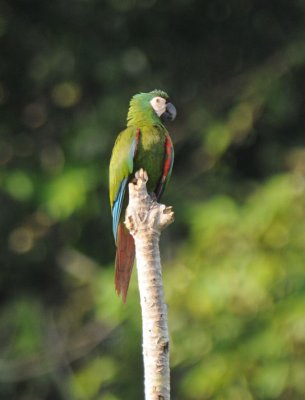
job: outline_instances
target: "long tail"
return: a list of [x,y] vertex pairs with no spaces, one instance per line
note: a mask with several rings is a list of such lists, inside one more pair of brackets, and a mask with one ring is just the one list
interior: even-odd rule
[[131,275],[135,256],[135,246],[133,238],[125,227],[123,223],[118,224],[117,247],[115,265],[115,288],[118,295],[122,295],[122,299],[125,304],[126,299]]

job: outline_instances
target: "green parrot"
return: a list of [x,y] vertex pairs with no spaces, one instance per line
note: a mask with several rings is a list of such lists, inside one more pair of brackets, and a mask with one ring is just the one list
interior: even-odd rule
[[134,177],[135,172],[142,168],[148,173],[147,189],[149,193],[154,193],[158,201],[159,200],[170,177],[174,159],[174,151],[172,142],[168,132],[163,123],[174,120],[176,116],[176,110],[173,104],[169,102],[169,97],[163,90],[154,90],[148,93],[141,93],[132,97],[127,117],[127,128],[119,134],[114,145],[110,162],[109,173],[109,184],[110,200],[113,222],[113,232],[116,245],[115,276],[115,290],[122,298],[125,303],[135,255],[135,247],[134,240],[124,224],[125,212],[128,202],[128,184]]

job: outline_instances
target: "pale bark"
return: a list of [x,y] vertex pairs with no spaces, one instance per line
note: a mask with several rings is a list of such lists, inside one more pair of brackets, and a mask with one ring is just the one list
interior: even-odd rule
[[159,247],[159,239],[162,230],[174,220],[174,214],[171,207],[159,204],[147,194],[146,183],[148,179],[146,172],[141,169],[136,174],[136,183],[129,183],[129,204],[126,212],[125,223],[135,240],[139,290],[142,313],[143,335],[143,353],[145,384],[145,400],[170,400],[170,394],[169,341],[167,314],[167,307],[164,300],[161,265]]

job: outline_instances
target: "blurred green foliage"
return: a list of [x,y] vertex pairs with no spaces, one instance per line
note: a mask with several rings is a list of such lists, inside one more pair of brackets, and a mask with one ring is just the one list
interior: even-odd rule
[[108,164],[115,137],[125,124],[129,100],[134,93],[160,88],[169,92],[178,112],[177,121],[169,127],[175,146],[175,167],[163,202],[174,206],[177,221],[163,234],[161,243],[166,296],[169,308],[171,340],[172,399],[191,400],[301,400],[305,398],[305,151],[304,128],[305,54],[305,2],[301,0],[285,1],[223,0],[182,0],[163,2],[159,0],[73,0],[44,2],[36,0],[3,0],[0,5],[0,273],[1,296],[0,317],[0,398],[17,400],[111,400],[143,398],[143,377],[141,351],[141,321],[135,274],[132,279],[128,301],[124,307],[114,292],[113,279],[114,247],[108,198]]

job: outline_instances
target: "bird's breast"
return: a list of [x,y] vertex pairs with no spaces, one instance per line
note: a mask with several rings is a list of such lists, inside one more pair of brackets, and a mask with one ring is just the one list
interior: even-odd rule
[[134,170],[136,171],[141,168],[147,171],[149,179],[147,186],[149,192],[155,191],[157,185],[163,172],[163,168],[165,151],[165,134],[163,134],[157,129],[145,130],[147,129],[141,129],[140,138],[136,155],[134,162]]

